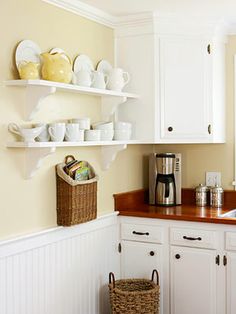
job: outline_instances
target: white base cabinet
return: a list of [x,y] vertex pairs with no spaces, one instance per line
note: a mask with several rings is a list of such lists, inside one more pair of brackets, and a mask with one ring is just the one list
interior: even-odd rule
[[216,268],[217,266],[215,262],[216,252],[210,250],[182,247],[171,247],[170,264],[171,279],[170,283],[171,291],[171,314],[197,314],[201,313],[208,314],[216,314]]
[[227,259],[226,278],[226,290],[227,310],[227,314],[235,314],[236,312],[236,299],[235,295],[236,291],[236,253],[231,252],[227,252]]
[[128,217],[120,216],[121,240],[121,274],[124,278],[137,277],[141,277],[150,278],[152,269],[157,269],[160,275],[161,307],[161,314],[236,314],[236,300],[235,296],[236,286],[236,227],[232,225],[228,225],[168,220]]

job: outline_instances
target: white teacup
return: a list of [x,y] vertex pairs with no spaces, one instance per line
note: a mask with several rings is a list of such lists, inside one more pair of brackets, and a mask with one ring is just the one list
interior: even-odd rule
[[108,75],[105,74],[101,72],[97,71],[93,71],[92,74],[93,79],[92,84],[91,86],[95,88],[102,89],[106,89],[106,88],[108,81]]
[[36,137],[36,141],[41,142],[46,142],[50,141],[50,135],[48,131],[48,124],[44,123],[38,123],[34,125],[36,126],[34,127],[40,127],[41,125],[42,129],[42,130],[40,134]]
[[81,137],[83,132],[81,132],[80,127],[79,123],[68,123],[66,124],[65,139],[66,141],[75,142],[81,140]]
[[53,123],[49,125],[48,131],[50,135],[52,141],[55,142],[62,142],[64,140],[66,128],[65,125],[65,123]]

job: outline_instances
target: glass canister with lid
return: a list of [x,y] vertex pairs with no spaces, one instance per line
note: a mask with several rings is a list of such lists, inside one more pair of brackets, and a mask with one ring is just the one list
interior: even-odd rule
[[197,206],[201,206],[202,207],[207,205],[207,193],[209,190],[209,188],[208,187],[203,185],[204,184],[199,184],[195,189],[195,194],[196,204]]

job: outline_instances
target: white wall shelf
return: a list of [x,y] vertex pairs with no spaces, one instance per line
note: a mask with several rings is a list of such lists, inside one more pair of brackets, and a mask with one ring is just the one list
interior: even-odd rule
[[7,86],[17,86],[26,88],[26,92],[25,111],[24,116],[25,120],[32,120],[34,115],[38,110],[40,106],[40,102],[46,97],[53,94],[57,91],[64,91],[96,96],[100,96],[102,99],[102,119],[106,119],[110,117],[116,110],[118,105],[124,103],[128,99],[137,99],[138,95],[130,93],[113,91],[111,90],[105,90],[68,84],[43,80],[8,80],[3,83]]
[[135,140],[125,141],[114,141],[95,141],[73,142],[8,142],[7,145],[8,148],[25,149],[25,163],[24,176],[27,180],[33,177],[37,169],[41,168],[42,161],[45,157],[55,152],[56,148],[65,147],[82,147],[101,146],[101,164],[103,170],[107,170],[115,159],[117,154],[121,151],[127,148],[127,144],[148,144],[148,143]]

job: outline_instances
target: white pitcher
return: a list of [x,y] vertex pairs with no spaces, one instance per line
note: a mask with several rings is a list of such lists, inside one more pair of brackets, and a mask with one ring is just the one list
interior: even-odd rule
[[121,68],[114,68],[110,71],[109,76],[109,80],[107,86],[108,89],[111,90],[118,91],[122,91],[122,90],[127,83],[129,82],[130,78],[130,76],[128,72],[124,72]]

